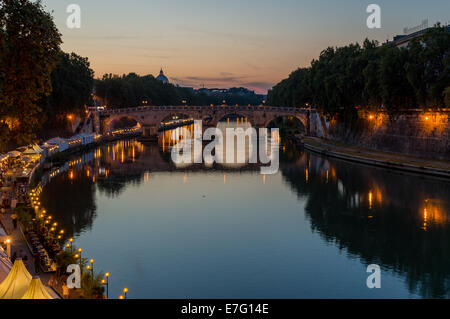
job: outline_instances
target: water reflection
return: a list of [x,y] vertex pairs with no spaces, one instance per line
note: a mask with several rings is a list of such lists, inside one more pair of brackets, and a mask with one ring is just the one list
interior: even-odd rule
[[[358,258],[366,265],[374,263],[381,265],[384,270],[405,279],[410,292],[418,294],[423,297],[450,297],[450,244],[450,225],[449,221],[450,207],[450,183],[446,181],[357,165],[337,160],[330,160],[304,151],[292,145],[285,145],[280,157],[282,178],[299,200],[306,201],[305,212],[312,233],[319,233],[322,241],[333,246],[350,259]],[[153,172],[177,170],[166,155],[173,143],[169,133],[163,133],[159,145],[144,145],[134,140],[122,141],[101,147],[90,153],[74,159],[64,167],[46,174],[42,179],[45,184],[42,200],[43,205],[66,230],[69,236],[78,235],[90,229],[96,217],[96,191],[114,199],[130,186],[136,187],[151,180]],[[227,185],[227,175],[234,174],[225,167],[217,168],[213,173],[223,175],[223,183]],[[238,169],[251,175],[259,174],[257,166],[245,165]],[[185,169],[179,183],[188,184],[190,171],[205,167]],[[261,175],[261,184],[270,183],[271,179]],[[276,198],[259,198],[263,206],[265,201],[276,201]],[[128,203],[131,210],[134,203]]]
[[[222,166],[222,167],[235,169],[243,167],[251,163],[256,163],[258,155],[261,163],[261,154],[265,154],[268,160],[273,160],[274,152],[278,150],[278,145],[282,141],[277,131],[268,131],[268,136],[260,135],[256,129],[252,129],[251,124],[243,117],[238,117],[233,121],[227,120],[219,123],[215,128],[217,133],[223,138],[220,139],[215,133],[211,135],[206,134],[201,126],[195,122],[193,124],[171,130],[163,131],[158,138],[158,143],[162,151],[164,158],[169,158],[169,154],[175,149],[175,154],[183,154],[187,149],[191,151],[189,161],[175,164],[177,168],[187,168],[196,163],[202,163],[206,167]],[[233,129],[236,134],[243,134],[238,136],[228,136],[227,129]],[[214,154],[203,157],[204,153],[207,149]],[[265,153],[258,150],[264,146]],[[274,140],[278,141],[278,144],[271,143]],[[239,129],[241,133],[237,133],[236,129]],[[243,143],[243,147],[238,143]]]
[[365,264],[376,263],[406,278],[410,291],[425,297],[450,297],[450,248],[447,244],[450,240],[450,226],[448,222],[450,190],[450,183],[438,180],[418,177],[380,169],[357,166],[342,161],[330,161],[304,152],[302,160],[305,165],[282,169],[283,175],[300,197],[307,197],[306,213],[309,218],[313,230],[319,232],[324,241],[335,245],[352,257],[361,258]]

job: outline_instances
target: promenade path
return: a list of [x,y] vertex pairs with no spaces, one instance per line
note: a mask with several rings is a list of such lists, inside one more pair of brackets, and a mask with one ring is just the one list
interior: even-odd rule
[[412,155],[389,152],[368,149],[319,138],[310,137],[306,137],[301,140],[304,144],[305,148],[322,154],[338,158],[366,164],[402,170],[423,174],[427,174],[432,175],[450,178],[450,161],[432,159],[426,158],[416,157]]
[[32,253],[28,245],[19,224],[15,230],[13,224],[11,217],[11,213],[6,213],[4,214],[0,214],[0,219],[1,223],[12,242],[11,245],[11,254],[17,253],[17,256],[20,257],[19,251],[22,251],[27,256],[28,260],[24,263],[32,276],[36,275],[35,267],[34,266]]

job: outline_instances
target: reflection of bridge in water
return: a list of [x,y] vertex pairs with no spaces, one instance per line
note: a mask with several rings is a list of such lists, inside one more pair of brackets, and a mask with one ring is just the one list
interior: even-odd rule
[[296,117],[305,127],[307,135],[322,136],[326,130],[322,119],[315,109],[292,108],[284,107],[250,106],[238,106],[234,107],[228,106],[147,106],[143,107],[129,108],[98,111],[93,112],[95,132],[106,134],[111,132],[112,124],[121,118],[126,117],[132,118],[143,127],[143,136],[156,136],[158,129],[163,121],[168,118],[179,115],[189,118],[201,120],[204,128],[217,126],[219,122],[228,116],[237,116],[243,118],[250,123],[254,127],[266,127],[274,120],[281,117]]

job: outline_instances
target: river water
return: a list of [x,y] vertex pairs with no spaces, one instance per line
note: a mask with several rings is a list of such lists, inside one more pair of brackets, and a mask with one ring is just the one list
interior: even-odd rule
[[[289,144],[280,147],[280,171],[273,175],[261,175],[259,169],[250,165],[176,168],[170,160],[170,133],[164,133],[159,144],[145,145],[135,140],[114,142],[74,158],[63,167],[43,176],[44,186],[41,203],[83,250],[83,257],[95,258],[95,272],[110,272],[110,298],[117,298],[125,287],[129,288],[128,298],[428,298],[450,297],[450,182],[438,179],[365,166],[319,156]],[[366,284],[367,268],[371,263],[381,266],[381,289],[369,289]]]

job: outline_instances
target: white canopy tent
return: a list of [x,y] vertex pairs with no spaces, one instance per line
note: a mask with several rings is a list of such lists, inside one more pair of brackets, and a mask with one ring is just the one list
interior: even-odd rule
[[18,299],[22,298],[25,293],[30,285],[32,278],[31,274],[29,273],[24,264],[20,258],[17,258],[11,270],[8,275],[0,284],[0,299]]
[[2,282],[7,276],[10,272],[13,266],[9,258],[3,248],[0,245],[0,282]]
[[35,276],[32,280],[27,290],[23,296],[22,295],[22,299],[37,299],[41,300],[46,299],[54,299],[50,294],[50,293],[47,287],[43,285],[39,277]]

